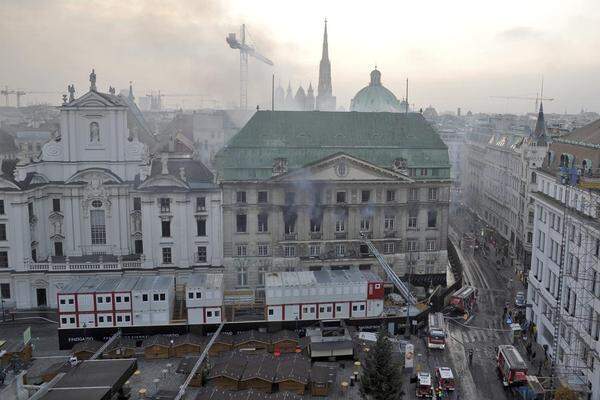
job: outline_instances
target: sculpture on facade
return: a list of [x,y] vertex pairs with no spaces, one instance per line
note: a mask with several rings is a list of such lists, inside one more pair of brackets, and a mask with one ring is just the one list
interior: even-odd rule
[[68,101],[71,102],[75,100],[75,89],[74,84],[70,84],[72,85],[68,85],[69,99]]
[[98,123],[94,121],[95,122],[90,123],[90,142],[99,142],[100,140],[99,124]]
[[92,71],[89,76],[90,84],[90,91],[97,91],[96,82],[96,76],[95,71],[93,68]]

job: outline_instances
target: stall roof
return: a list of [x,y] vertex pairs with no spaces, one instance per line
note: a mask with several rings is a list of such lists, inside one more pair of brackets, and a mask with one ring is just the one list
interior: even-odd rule
[[189,289],[193,288],[216,289],[223,289],[223,274],[207,273],[195,273],[189,276],[187,287]]
[[333,364],[322,362],[316,362],[312,367],[310,374],[310,378],[311,382],[322,384],[328,383],[333,384],[335,383],[337,374],[337,364]]
[[278,357],[278,361],[275,378],[275,382],[280,382],[288,380],[292,380],[304,384],[308,384],[309,380],[311,363],[309,359],[304,356],[294,354],[292,355],[283,355]]
[[91,400],[106,400],[111,399],[114,395],[130,377],[137,368],[137,362],[135,359],[113,360],[104,360],[87,360],[80,363],[71,369],[63,376],[56,383],[50,390],[39,399],[42,400],[78,400],[82,399]]
[[145,348],[156,345],[164,347],[170,347],[170,339],[166,336],[158,334],[149,337],[142,342],[142,348],[146,349]]
[[234,380],[240,380],[246,367],[248,360],[248,356],[240,352],[232,351],[223,356],[213,358],[213,366],[209,372],[209,378],[213,378],[221,376],[224,376]]
[[275,357],[269,353],[261,353],[263,354],[252,355],[248,356],[248,361],[241,378],[242,381],[253,379],[259,379],[270,382],[274,381],[278,363]]
[[199,345],[204,345],[206,342],[205,338],[199,336],[192,333],[186,333],[188,334],[181,335],[174,338],[174,346],[178,346],[186,344]]
[[255,330],[250,330],[248,331],[243,331],[238,333],[232,337],[234,345],[237,345],[252,341],[261,342],[267,344],[271,343],[270,339],[269,334]]

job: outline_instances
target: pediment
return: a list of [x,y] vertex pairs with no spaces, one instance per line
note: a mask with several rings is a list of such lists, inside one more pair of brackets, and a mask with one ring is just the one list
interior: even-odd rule
[[139,186],[140,189],[144,188],[157,187],[179,187],[185,189],[189,189],[189,186],[185,182],[180,179],[170,175],[164,174],[166,175],[161,175],[149,178]]
[[122,183],[122,179],[115,174],[111,171],[107,169],[101,168],[89,168],[77,172],[70,177],[70,178],[66,180],[66,183],[81,182],[96,183],[115,182]]
[[346,154],[338,154],[304,167],[273,178],[273,180],[282,181],[294,181],[298,180],[321,181],[400,181],[409,183],[413,180],[400,173],[380,167],[371,163]]
[[63,106],[67,108],[75,107],[80,108],[92,108],[113,107],[117,106],[121,107],[125,107],[125,106],[118,97],[109,94],[99,93],[94,91],[90,91],[79,98]]

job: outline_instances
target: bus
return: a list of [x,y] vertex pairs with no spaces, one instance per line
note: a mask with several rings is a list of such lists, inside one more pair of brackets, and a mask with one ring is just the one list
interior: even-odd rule
[[464,286],[451,295],[450,304],[456,309],[463,312],[470,312],[476,304],[477,296],[477,288],[470,286]]
[[447,336],[444,318],[443,314],[439,312],[435,313],[430,313],[428,317],[428,331],[427,344],[428,348],[445,349],[446,336]]

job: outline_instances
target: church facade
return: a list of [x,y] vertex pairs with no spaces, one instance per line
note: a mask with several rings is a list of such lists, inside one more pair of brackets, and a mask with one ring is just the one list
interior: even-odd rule
[[19,308],[56,307],[56,291],[74,277],[83,274],[101,274],[111,276],[150,274],[173,274],[222,264],[220,192],[210,171],[190,154],[179,154],[162,147],[145,128],[132,97],[116,96],[112,87],[107,94],[96,90],[96,75],[92,71],[90,91],[75,99],[75,89],[71,85],[60,109],[60,131],[44,145],[38,157],[3,161],[0,179],[0,256],[0,282],[4,302]]

